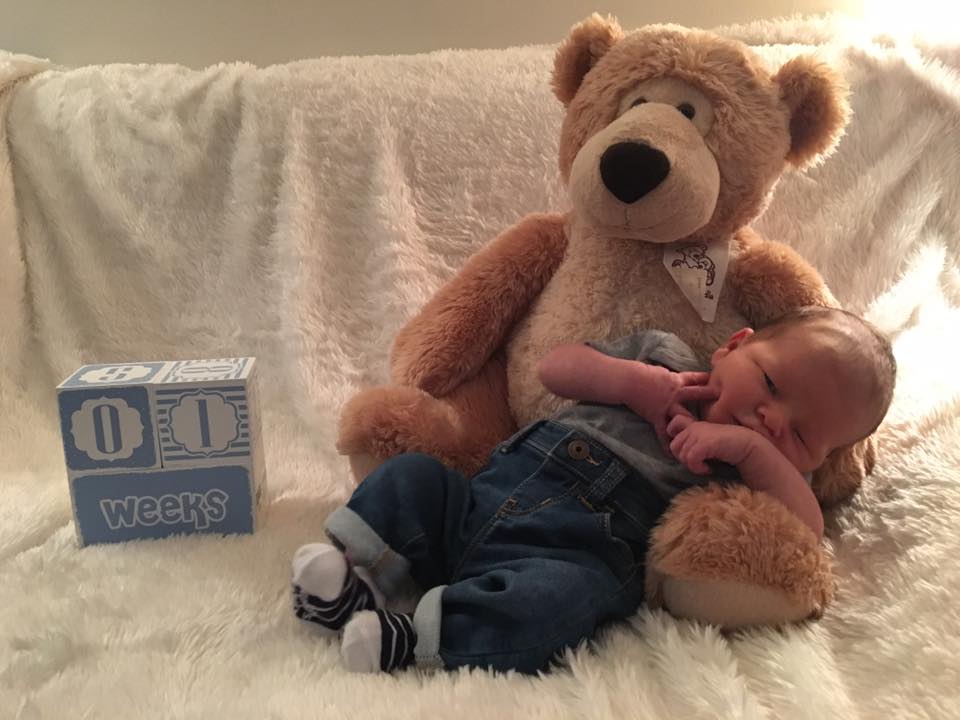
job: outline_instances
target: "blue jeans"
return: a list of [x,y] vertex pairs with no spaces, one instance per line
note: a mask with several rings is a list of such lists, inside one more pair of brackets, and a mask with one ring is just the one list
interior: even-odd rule
[[666,502],[639,476],[602,445],[563,425],[544,420],[523,430],[495,450],[488,465],[470,480],[426,455],[401,455],[386,462],[361,483],[346,506],[335,511],[327,520],[326,531],[355,564],[367,567],[387,596],[408,573],[425,590],[413,616],[418,638],[415,654],[417,666],[453,668],[467,666],[532,673],[547,669],[556,652],[592,636],[601,624],[630,616],[643,600],[645,555],[650,530],[665,510]]

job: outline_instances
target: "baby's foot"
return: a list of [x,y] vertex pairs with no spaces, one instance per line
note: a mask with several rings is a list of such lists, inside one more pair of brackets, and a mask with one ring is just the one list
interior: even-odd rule
[[390,671],[405,668],[413,662],[417,636],[409,614],[379,609],[373,611],[364,611],[356,613],[344,627],[341,648],[341,655],[345,668],[353,672],[367,672]]
[[295,553],[292,564],[293,572],[293,598],[294,612],[298,618],[314,623],[330,633],[338,632],[357,610],[371,610],[384,605],[384,598],[368,574],[361,568],[351,567],[343,553],[332,545],[316,543],[302,546]]

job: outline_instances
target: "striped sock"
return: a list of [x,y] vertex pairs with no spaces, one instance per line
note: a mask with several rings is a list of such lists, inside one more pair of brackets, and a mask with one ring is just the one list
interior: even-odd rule
[[388,672],[405,668],[413,663],[417,637],[410,614],[378,609],[372,612],[358,612],[347,624],[344,629],[341,649],[341,653],[346,669],[355,672],[372,672],[383,671]]
[[376,591],[351,567],[342,553],[331,545],[323,544],[304,545],[295,553],[293,564],[293,606],[296,617],[315,624],[332,633],[339,631],[356,611],[371,610],[383,604]]
[[406,668],[413,662],[417,636],[412,623],[412,618],[409,614],[394,612],[380,609],[375,611],[379,619],[381,627],[381,642],[380,665],[381,670],[388,672],[393,670]]

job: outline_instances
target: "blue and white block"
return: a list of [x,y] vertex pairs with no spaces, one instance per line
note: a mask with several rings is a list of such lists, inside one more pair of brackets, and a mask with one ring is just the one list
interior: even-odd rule
[[215,533],[253,533],[265,474],[254,373],[255,358],[225,358],[221,359],[83,366],[57,387],[64,447],[78,536],[82,545],[200,532]]

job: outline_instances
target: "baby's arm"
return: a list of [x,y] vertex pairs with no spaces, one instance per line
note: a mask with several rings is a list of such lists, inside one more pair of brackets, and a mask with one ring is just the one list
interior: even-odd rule
[[710,470],[705,461],[714,459],[736,466],[744,483],[753,490],[762,491],[774,496],[813,530],[819,539],[823,533],[823,516],[815,496],[801,474],[774,445],[758,433],[745,427],[693,421],[686,417],[676,416],[669,424],[667,434],[673,437],[670,447],[677,459],[695,473],[708,474]]
[[623,404],[653,425],[661,439],[666,444],[666,425],[669,417],[678,414],[690,414],[683,407],[684,403],[713,398],[716,393],[705,385],[709,377],[709,373],[689,372],[676,373],[662,367],[633,360],[625,360],[609,356],[589,346],[581,344],[572,344],[557,347],[541,361],[538,371],[541,382],[556,395],[577,400],[613,405]]
[[643,415],[643,400],[648,398],[669,381],[670,371],[662,367],[611,357],[585,344],[571,344],[561,346],[553,350],[540,362],[538,371],[541,382],[553,393],[566,398],[612,405],[624,404],[630,406],[639,414]]

